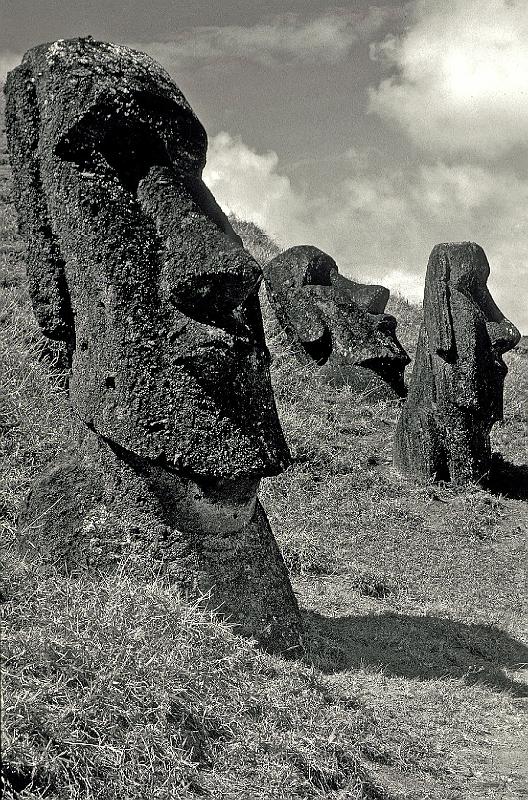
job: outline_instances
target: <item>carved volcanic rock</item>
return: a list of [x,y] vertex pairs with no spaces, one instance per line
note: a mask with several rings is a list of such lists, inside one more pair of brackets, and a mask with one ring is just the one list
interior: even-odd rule
[[383,394],[387,393],[401,396],[405,395],[404,370],[410,359],[396,338],[396,319],[383,313],[390,294],[386,287],[363,285],[349,280],[339,273],[337,265],[330,256],[313,246],[297,246],[286,250],[263,267],[266,288],[271,305],[299,360],[305,363],[314,361],[321,366],[321,371],[332,383],[347,383]]
[[[27,527],[47,509],[33,537],[52,560],[65,560],[70,570],[85,564],[104,566],[127,552],[140,553],[137,564],[163,565],[193,592],[212,591],[213,600],[259,638],[285,637],[287,647],[298,635],[297,608],[282,561],[256,496],[260,476],[278,474],[290,462],[272,394],[258,295],[261,272],[200,177],[206,156],[206,133],[186,100],[165,71],[145,54],[87,37],[34,47],[8,76],[6,122],[20,228],[28,244],[28,277],[34,312],[45,335],[67,342],[71,358],[70,401],[79,425],[79,455],[55,466],[33,491],[22,521]],[[271,622],[243,583],[244,563],[248,583],[259,572],[261,583],[269,579]],[[59,509],[48,510],[59,486],[67,509],[62,545],[55,544]],[[226,547],[239,555],[231,560],[222,554]],[[218,563],[212,557],[216,535]],[[281,575],[281,589],[271,576]]]
[[425,480],[442,479],[464,484],[478,481],[489,472],[491,455],[490,432],[493,424],[502,418],[504,378],[508,370],[501,356],[519,342],[520,334],[498,309],[487,288],[489,265],[484,251],[474,242],[438,244],[432,251],[427,268],[424,298],[424,320],[420,331],[417,352],[407,400],[397,426],[394,455],[394,465],[403,472]]
[[289,462],[271,391],[256,288],[261,269],[244,249],[200,177],[206,154],[206,134],[181,93],[161,68],[146,56],[122,47],[81,39],[33,48],[7,81],[7,127],[21,229],[29,244],[28,273],[35,312],[47,336],[70,339],[75,352],[70,388],[71,404],[79,417],[101,435],[145,457],[164,460],[196,475],[217,476],[276,474]]

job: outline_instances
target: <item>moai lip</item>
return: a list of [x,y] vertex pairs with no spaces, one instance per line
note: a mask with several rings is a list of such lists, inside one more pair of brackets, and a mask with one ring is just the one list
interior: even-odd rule
[[383,286],[358,284],[341,275],[334,260],[324,252],[313,246],[298,246],[290,248],[273,259],[263,269],[266,288],[271,305],[299,360],[305,363],[314,361],[321,367],[321,374],[334,383],[349,383],[359,388],[373,390],[377,393],[401,396],[405,395],[404,370],[410,359],[396,337],[396,319],[384,313],[390,292]]
[[483,249],[473,242],[436,244],[429,258],[424,291],[424,317],[419,336],[418,347],[407,399],[397,425],[394,452],[394,464],[401,472],[426,480],[449,480],[461,484],[478,482],[488,474],[491,464],[490,432],[493,424],[503,417],[503,381],[508,370],[501,356],[516,345],[520,338],[519,332],[497,307],[487,287],[489,264]]
[[28,282],[35,315],[45,336],[66,341],[71,358],[70,401],[78,429],[73,449],[35,482],[20,518],[21,542],[38,550],[46,561],[63,564],[68,571],[110,569],[121,563],[138,574],[165,571],[186,594],[199,597],[268,647],[282,652],[299,646],[299,612],[283,561],[256,495],[260,477],[282,472],[290,458],[278,419],[272,391],[258,295],[261,272],[200,177],[206,160],[207,134],[183,95],[163,68],[143,53],[89,38],[56,41],[33,48],[7,78],[6,124],[20,227],[28,245]]

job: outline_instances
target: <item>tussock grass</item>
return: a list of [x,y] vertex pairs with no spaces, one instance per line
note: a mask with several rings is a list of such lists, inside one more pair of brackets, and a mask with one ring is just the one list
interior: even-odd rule
[[[505,410],[504,421],[495,426],[492,432],[492,442],[498,451],[505,454],[513,462],[519,466],[528,463],[527,453],[528,443],[528,349],[525,344],[527,340],[524,336],[518,348],[506,355],[505,359],[508,364],[509,372],[505,382],[505,389],[504,396]],[[525,477],[526,485],[528,485],[528,472]]]
[[0,381],[0,466],[3,479],[0,488],[0,508],[2,512],[0,523],[6,531],[12,529],[20,500],[37,471],[57,456],[66,445],[69,429],[69,413],[64,392],[60,387],[60,374],[54,369],[55,357],[52,350],[38,331],[25,296],[16,286],[3,290],[0,296]]
[[12,205],[5,205],[0,210],[0,239],[7,244],[14,241],[15,235],[14,231],[15,229],[15,213]]
[[[386,313],[394,316],[397,320],[397,335],[402,344],[407,351],[411,358],[414,358],[418,337],[419,330],[422,319],[421,307],[413,304],[398,294],[391,294],[386,309]],[[408,369],[408,375],[410,376],[412,365]]]
[[281,248],[254,223],[239,219],[237,216],[232,214],[229,219],[233,227],[241,238],[244,245],[258,262],[263,265],[275,257],[281,252]]
[[15,568],[4,609],[7,623],[4,644],[4,762],[17,789],[7,791],[6,797],[43,796],[110,798],[259,797],[319,797],[323,791],[345,788],[349,798],[383,797],[371,789],[359,759],[367,720],[360,707],[352,707],[334,695],[318,673],[265,656],[196,607],[183,604],[171,588],[157,582],[138,584],[121,575],[98,582],[69,579],[50,573],[45,581],[36,565]]

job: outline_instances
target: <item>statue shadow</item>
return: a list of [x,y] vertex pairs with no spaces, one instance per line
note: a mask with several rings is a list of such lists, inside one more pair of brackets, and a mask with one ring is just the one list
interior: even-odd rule
[[492,466],[489,477],[485,483],[485,488],[492,493],[512,499],[528,501],[528,465],[516,465],[503,459],[500,455],[495,453],[493,456]]
[[481,624],[468,624],[431,616],[412,616],[394,612],[330,618],[313,611],[305,611],[303,615],[306,634],[306,661],[327,674],[368,667],[381,670],[385,675],[430,680],[458,678],[471,685],[478,684],[497,690],[507,690],[517,697],[528,697],[528,685],[511,679],[505,674],[504,669],[519,670],[528,666],[528,647],[494,626]]

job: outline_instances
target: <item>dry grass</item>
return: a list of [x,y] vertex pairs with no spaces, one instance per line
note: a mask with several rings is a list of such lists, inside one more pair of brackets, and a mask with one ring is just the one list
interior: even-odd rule
[[[122,573],[106,579],[67,579],[18,560],[13,544],[16,510],[33,476],[62,450],[69,435],[68,411],[53,355],[36,329],[26,295],[20,249],[10,209],[3,210],[0,243],[0,455],[3,478],[0,494],[3,534],[3,767],[10,786],[5,797],[72,799],[213,797],[228,800],[315,798],[346,800],[389,797],[417,800],[515,800],[524,790],[520,750],[526,717],[526,648],[522,643],[526,501],[477,488],[421,487],[395,475],[391,467],[391,443],[399,402],[374,402],[347,389],[332,389],[320,382],[315,369],[297,367],[264,302],[278,408],[296,462],[285,474],[263,484],[262,497],[289,566],[307,628],[305,663],[289,663],[264,655],[200,609],[183,604],[171,588],[158,581],[134,583]],[[526,461],[526,354],[511,355],[504,423],[495,431],[495,443],[518,468]],[[395,298],[401,340],[412,351],[419,322],[419,310]],[[273,257],[275,246],[260,232],[236,222],[259,258]],[[8,184],[9,174],[0,164],[0,193]]]
[[[18,790],[6,796],[40,796],[116,798],[132,797],[181,798],[200,796],[234,798],[287,797],[318,797],[323,789],[345,787],[349,798],[375,797],[365,791],[366,779],[359,762],[367,720],[360,706],[349,712],[347,704],[332,693],[317,673],[264,656],[197,608],[182,604],[172,589],[155,582],[139,585],[120,575],[97,583],[50,576],[44,581],[36,566],[15,569],[16,585],[11,585],[5,650],[4,761]],[[26,782],[32,794],[19,791]],[[349,719],[343,727],[343,710]]]

